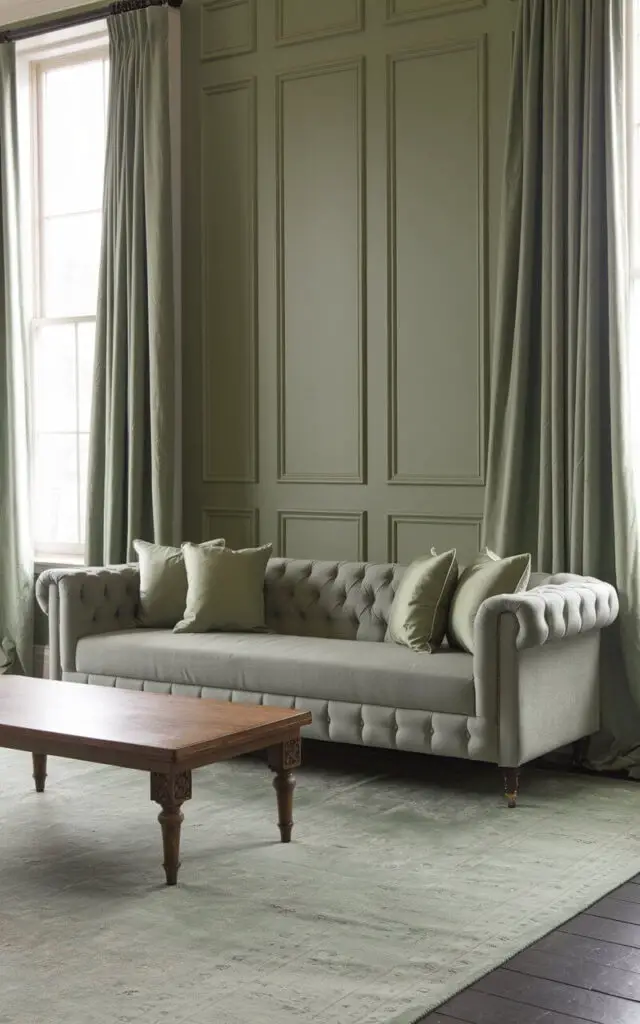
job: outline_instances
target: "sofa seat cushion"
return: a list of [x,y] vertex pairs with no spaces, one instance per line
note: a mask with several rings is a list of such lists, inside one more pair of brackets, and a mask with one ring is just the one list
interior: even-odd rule
[[393,644],[267,634],[235,633],[177,634],[165,630],[135,629],[81,638],[76,649],[76,671],[90,675],[122,677],[277,694],[466,715],[475,715],[475,697],[472,656],[466,653],[443,650],[430,655]]

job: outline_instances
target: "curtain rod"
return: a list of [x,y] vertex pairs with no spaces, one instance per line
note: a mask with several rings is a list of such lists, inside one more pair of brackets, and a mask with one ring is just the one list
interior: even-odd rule
[[91,23],[112,16],[131,12],[153,6],[168,6],[174,8],[180,8],[183,0],[117,0],[100,8],[84,11],[80,10],[66,15],[62,15],[48,21],[35,23],[22,27],[0,31],[0,43],[14,42],[55,31]]

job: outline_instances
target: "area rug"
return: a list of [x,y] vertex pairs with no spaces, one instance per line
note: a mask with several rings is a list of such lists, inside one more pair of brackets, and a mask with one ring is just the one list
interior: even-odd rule
[[46,794],[32,792],[29,755],[0,750],[0,1022],[68,1024],[368,1024],[413,1020],[640,870],[640,787],[630,783],[543,771],[529,771],[518,810],[509,812],[500,801],[495,770],[470,764],[452,771],[446,762],[425,758],[422,777],[404,777],[313,765],[300,772],[296,794],[294,843],[280,846],[275,825],[275,800],[266,766],[258,759],[242,759],[194,772],[194,799],[186,804],[180,884],[172,890],[162,885],[160,833],[144,774],[51,758]]

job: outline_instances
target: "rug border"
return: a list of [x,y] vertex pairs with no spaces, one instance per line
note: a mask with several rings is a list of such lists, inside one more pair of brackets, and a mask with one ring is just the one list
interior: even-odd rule
[[502,967],[517,955],[529,949],[543,938],[555,931],[564,924],[587,912],[601,900],[606,898],[621,886],[640,873],[640,865],[638,865],[639,870],[625,875],[604,892],[569,917],[561,919],[536,937],[515,950],[487,970],[476,973],[462,985],[458,985],[447,995],[432,1006],[420,1009],[416,1007],[404,1011],[399,1015],[388,1019],[382,1024],[422,1024],[423,1019],[428,1015],[436,1011],[453,998],[473,985],[478,981]]

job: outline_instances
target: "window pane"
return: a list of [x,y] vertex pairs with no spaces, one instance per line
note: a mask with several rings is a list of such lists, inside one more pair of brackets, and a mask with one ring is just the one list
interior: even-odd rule
[[89,448],[89,434],[81,434],[79,437],[79,455],[80,459],[79,474],[79,509],[80,519],[79,528],[80,540],[84,545],[86,529],[87,487]]
[[91,414],[93,391],[93,380],[95,337],[95,322],[78,324],[78,420],[79,430],[89,432],[91,425]]
[[46,70],[43,77],[42,122],[43,212],[44,216],[100,209],[102,202],[105,150],[105,95],[104,62],[99,59],[77,65]]
[[35,517],[34,529],[36,538],[42,543],[79,543],[78,498],[77,434],[43,434],[36,437],[35,466],[35,493],[34,497]]
[[45,221],[43,235],[44,317],[96,315],[101,236],[101,213],[73,215]]
[[[631,246],[632,260],[636,270],[640,269],[640,124],[637,124],[634,129],[634,150],[633,157],[634,179],[631,191],[633,203],[633,208],[631,215],[632,247]],[[640,107],[637,112],[640,114]]]
[[36,433],[73,431],[77,430],[76,411],[76,376],[75,325],[55,325],[36,329],[34,341],[33,371],[34,377],[34,416]]

